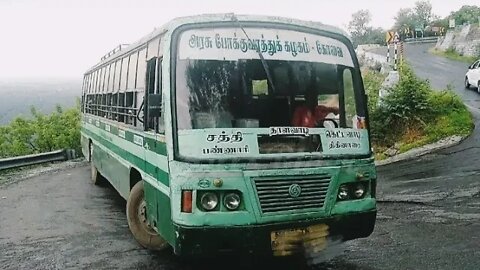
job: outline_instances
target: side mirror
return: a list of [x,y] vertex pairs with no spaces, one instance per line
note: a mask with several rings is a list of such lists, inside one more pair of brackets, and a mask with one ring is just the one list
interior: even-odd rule
[[148,116],[151,117],[155,117],[157,118],[161,116],[161,112],[162,98],[161,94],[149,94],[148,97],[148,106],[147,104],[148,112]]

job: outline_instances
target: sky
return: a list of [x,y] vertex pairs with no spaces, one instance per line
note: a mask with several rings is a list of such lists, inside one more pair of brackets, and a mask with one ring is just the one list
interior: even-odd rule
[[[0,0],[0,78],[82,78],[84,72],[99,61],[101,57],[120,43],[132,43],[175,17],[209,13],[226,13],[270,15],[289,17],[298,19],[318,21],[345,29],[351,18],[351,14],[361,9],[369,9],[372,15],[372,26],[390,28],[393,24],[393,18],[400,8],[413,7],[416,0],[339,0],[335,1],[315,0],[243,0],[239,1],[223,0],[137,0],[133,1],[123,0]],[[430,0],[433,6],[433,13],[443,17],[465,5],[479,5],[478,0]]]

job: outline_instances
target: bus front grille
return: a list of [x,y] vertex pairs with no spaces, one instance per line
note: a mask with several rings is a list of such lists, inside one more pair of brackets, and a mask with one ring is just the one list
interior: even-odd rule
[[301,211],[322,208],[324,204],[331,178],[328,174],[322,175],[298,176],[284,176],[280,177],[276,176],[272,177],[258,177],[253,179],[261,208],[262,213],[272,213],[293,210]]

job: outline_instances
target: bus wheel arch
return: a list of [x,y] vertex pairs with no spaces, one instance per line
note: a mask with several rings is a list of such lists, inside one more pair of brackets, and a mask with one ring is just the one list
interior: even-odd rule
[[168,242],[164,239],[152,228],[148,225],[146,209],[146,203],[144,199],[144,194],[143,181],[138,181],[133,187],[130,192],[129,196],[127,200],[126,211],[127,219],[130,230],[137,241],[140,245],[148,249],[155,250],[164,250],[169,247]]
[[130,175],[129,179],[130,185],[130,190],[132,190],[135,185],[142,180],[142,177],[140,173],[137,169],[133,168],[131,168],[130,171]]
[[103,186],[106,182],[106,180],[101,174],[98,170],[93,159],[93,152],[94,146],[91,140],[89,140],[89,158],[91,169],[91,180],[93,184],[99,186]]

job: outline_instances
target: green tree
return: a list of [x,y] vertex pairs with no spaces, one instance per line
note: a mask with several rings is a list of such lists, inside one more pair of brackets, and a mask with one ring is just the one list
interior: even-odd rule
[[408,65],[403,64],[400,70],[400,81],[389,91],[389,95],[383,98],[380,107],[370,103],[371,115],[372,138],[376,141],[382,144],[391,145],[400,137],[405,133],[408,128],[414,127],[420,130],[423,130],[427,122],[431,121],[433,109],[430,103],[430,97],[433,92],[428,81],[420,80]]
[[46,152],[65,148],[74,149],[80,154],[80,108],[77,100],[77,107],[65,110],[59,106],[56,107],[56,111],[49,115],[45,115],[38,112],[35,108],[31,108],[32,117],[28,119],[21,117],[17,117],[8,125],[0,127],[0,157],[6,157],[17,156],[36,153]]
[[78,108],[74,108],[64,111],[59,107],[57,107],[57,111],[49,115],[45,115],[39,114],[35,115],[35,120],[33,124],[36,130],[35,144],[40,152],[46,152],[64,148],[76,149],[78,151],[80,150],[79,146],[80,134],[80,114]]
[[371,13],[367,10],[360,10],[352,14],[352,19],[348,25],[348,29],[351,35],[353,42],[355,46],[362,44],[384,44],[385,32],[382,28],[374,28],[369,25],[372,18]]
[[385,32],[387,31],[382,28],[377,28],[369,27],[365,35],[365,43],[376,44],[384,44],[385,42]]
[[446,29],[448,28],[449,24],[448,17],[444,18],[438,18],[433,21],[432,20],[431,26],[442,27]]
[[412,29],[420,28],[423,30],[435,20],[439,19],[432,11],[432,6],[429,0],[421,0],[416,2],[413,8],[402,8],[399,10],[394,18],[395,21],[394,26],[395,30],[403,33],[405,29]]
[[431,1],[426,0],[416,1],[413,11],[415,15],[415,22],[417,27],[420,26],[422,27],[420,28],[424,28],[431,23],[433,19],[436,19],[436,17],[432,12],[432,6],[430,2]]
[[480,15],[480,6],[474,6],[464,5],[457,11],[451,13],[448,17],[450,19],[455,19],[455,23],[458,25],[461,25],[465,23],[478,23],[478,22]]
[[395,22],[394,27],[394,29],[398,31],[402,31],[407,28],[410,29],[414,29],[416,24],[416,18],[414,13],[412,9],[410,8],[401,8],[397,13],[397,14],[394,18]]
[[348,27],[349,32],[353,35],[358,36],[364,36],[367,31],[368,26],[371,21],[372,17],[370,11],[368,10],[360,10],[352,14],[352,20],[349,22]]

